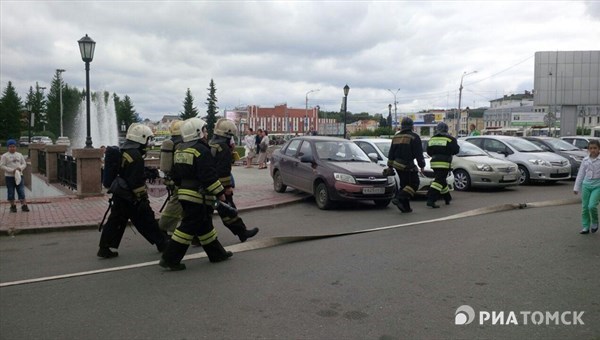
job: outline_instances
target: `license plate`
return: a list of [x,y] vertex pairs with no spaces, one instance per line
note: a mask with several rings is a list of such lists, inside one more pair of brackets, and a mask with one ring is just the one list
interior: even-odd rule
[[512,181],[517,179],[517,176],[515,175],[504,175],[503,178],[504,181]]
[[385,188],[375,187],[371,187],[373,188],[363,188],[362,191],[363,194],[384,194],[385,192]]

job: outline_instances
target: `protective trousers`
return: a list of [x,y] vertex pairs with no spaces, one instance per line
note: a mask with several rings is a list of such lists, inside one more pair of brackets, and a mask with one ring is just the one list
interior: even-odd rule
[[172,193],[166,206],[162,213],[158,223],[161,230],[170,234],[174,232],[181,220],[183,215],[183,209],[179,201],[177,192],[177,188],[175,188]]
[[[221,219],[223,223],[233,234],[237,236],[241,235],[246,232],[247,228],[242,219],[237,215],[234,217],[226,216],[220,211],[218,211]],[[234,208],[236,208],[235,204],[233,201],[233,194],[229,195],[225,195],[227,203]]]
[[400,181],[400,187],[396,194],[396,198],[400,200],[405,199],[411,199],[414,195],[418,189],[420,182],[417,171],[397,171]]
[[204,204],[200,204],[187,201],[180,201],[184,213],[181,223],[174,232],[162,256],[167,265],[173,267],[180,263],[195,235],[199,238],[200,242],[211,262],[218,262],[232,255],[227,253],[217,239],[217,233],[212,224],[212,218],[213,208]]
[[107,222],[103,227],[99,245],[102,248],[110,247],[111,248],[118,248],[122,239],[128,220],[131,220],[132,224],[147,241],[156,245],[159,250],[163,249],[166,242],[164,235],[159,229],[154,213],[147,200],[141,202],[135,205],[129,201],[113,195],[113,204]]
[[582,227],[585,229],[589,229],[591,225],[598,225],[599,221],[598,216],[598,206],[600,199],[600,187],[595,187],[588,184],[584,182],[582,185],[581,195],[582,199]]
[[450,170],[448,169],[437,169],[433,169],[434,173],[434,180],[431,184],[427,194],[428,198],[428,202],[433,202],[434,204],[441,195],[446,201],[448,204],[451,198],[449,193],[449,189],[447,183],[447,177]]

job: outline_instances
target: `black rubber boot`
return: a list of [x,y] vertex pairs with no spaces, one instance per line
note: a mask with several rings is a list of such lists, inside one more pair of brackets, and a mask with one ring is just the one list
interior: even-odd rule
[[256,235],[259,231],[259,229],[258,228],[254,228],[249,230],[245,229],[244,231],[237,235],[239,238],[241,242],[245,242],[247,239],[252,237]]
[[452,197],[450,193],[449,192],[442,195],[442,196],[444,200],[446,205],[450,205],[451,200],[452,202]]
[[17,208],[16,205],[11,205],[10,210],[11,213],[15,213],[17,212]]
[[216,238],[214,241],[210,243],[202,246],[204,249],[209,259],[209,261],[214,263],[219,262],[226,260],[234,254],[228,250],[227,252]]
[[428,191],[427,198],[428,196],[427,205],[428,206],[432,208],[440,208],[440,206],[436,204],[436,202],[440,194],[439,191],[436,190],[432,188],[431,187]]
[[399,207],[402,213],[409,213],[413,211],[410,205],[410,200],[407,198],[403,199],[401,199],[400,202],[401,207]]
[[21,206],[21,210],[24,212],[28,212],[30,211],[27,205],[28,204],[25,204]]
[[186,269],[185,264],[182,264],[181,261],[188,249],[189,245],[170,240],[167,245],[165,250],[163,252],[159,265],[164,268],[174,271],[177,271]]
[[113,258],[118,256],[118,252],[114,252],[109,249],[111,248],[105,247],[100,247],[97,253],[98,258],[99,257],[106,258]]

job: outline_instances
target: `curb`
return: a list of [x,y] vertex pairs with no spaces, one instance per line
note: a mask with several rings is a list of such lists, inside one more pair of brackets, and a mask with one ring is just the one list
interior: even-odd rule
[[[20,234],[37,234],[55,232],[73,231],[94,229],[98,229],[99,226],[97,222],[96,224],[78,224],[59,226],[42,227],[27,229],[16,229],[0,230],[0,237],[7,236],[13,237]],[[237,209],[240,212],[268,209],[272,209],[289,205],[305,200],[312,196],[307,194],[303,194],[298,197],[290,198],[289,200],[277,203],[262,205],[256,205]],[[126,225],[132,226],[130,220]],[[216,214],[215,210],[214,214]]]

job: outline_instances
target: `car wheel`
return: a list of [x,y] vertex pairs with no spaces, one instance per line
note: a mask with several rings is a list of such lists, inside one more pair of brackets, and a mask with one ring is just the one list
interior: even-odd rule
[[319,209],[323,210],[327,210],[328,209],[332,206],[332,202],[329,197],[328,190],[326,184],[322,182],[319,182],[315,190],[315,200],[317,205]]
[[529,172],[525,166],[519,165],[518,167],[520,174],[519,180],[519,184],[528,184],[530,181],[530,176]]
[[276,170],[273,175],[273,179],[274,183],[273,182],[274,188],[274,190],[277,192],[282,193],[286,191],[287,187],[283,182],[280,172]]
[[471,182],[469,174],[466,171],[462,170],[455,170],[454,173],[454,186],[457,191],[464,191],[469,190],[471,186]]
[[387,199],[385,200],[374,200],[374,203],[376,207],[380,208],[384,208],[388,206],[391,201],[391,199]]

